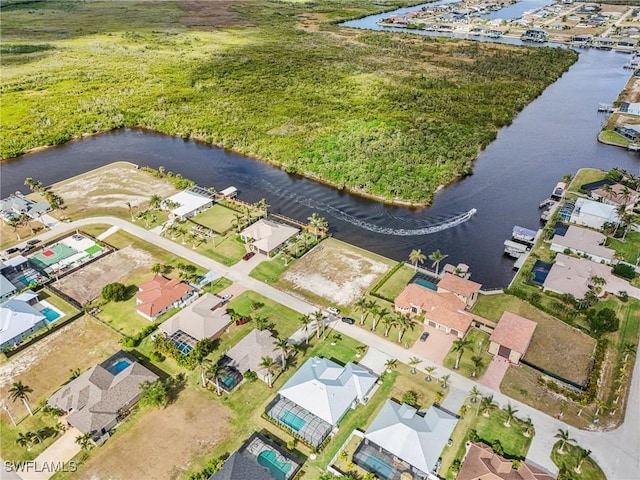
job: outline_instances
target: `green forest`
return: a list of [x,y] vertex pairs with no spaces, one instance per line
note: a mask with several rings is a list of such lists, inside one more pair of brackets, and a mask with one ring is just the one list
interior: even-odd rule
[[473,160],[519,112],[577,60],[577,53],[566,49],[522,47],[349,29],[338,26],[339,21],[401,6],[407,1],[329,0],[302,2],[261,1],[175,2],[117,1],[16,0],[2,3],[0,145],[1,158],[14,157],[35,147],[59,144],[84,135],[125,126],[143,127],[232,149],[336,186],[393,201],[428,203],[437,187],[470,173]]

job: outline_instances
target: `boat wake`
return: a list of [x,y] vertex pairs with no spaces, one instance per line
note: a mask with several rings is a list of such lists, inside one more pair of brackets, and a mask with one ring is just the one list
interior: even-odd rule
[[395,228],[379,226],[357,218],[339,209],[325,203],[302,197],[292,192],[282,192],[269,182],[264,180],[260,180],[261,188],[276,196],[299,204],[314,210],[325,212],[338,219],[349,223],[362,229],[376,233],[385,235],[404,236],[418,236],[431,234],[443,231],[461,224],[470,219],[477,211],[475,208],[465,212],[451,216],[433,223],[428,224],[417,228]]

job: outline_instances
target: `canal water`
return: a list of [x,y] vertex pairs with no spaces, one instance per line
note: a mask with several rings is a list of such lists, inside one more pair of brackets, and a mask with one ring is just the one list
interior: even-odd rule
[[[497,139],[482,152],[474,166],[474,174],[440,192],[431,207],[419,209],[389,206],[349,194],[285,172],[255,160],[204,144],[135,129],[121,129],[19,157],[2,163],[0,185],[3,197],[15,190],[25,190],[24,179],[29,176],[49,184],[114,161],[125,160],[141,165],[160,166],[194,180],[204,186],[213,186],[220,190],[233,184],[240,190],[240,198],[252,202],[266,197],[272,211],[303,220],[315,212],[326,218],[335,237],[398,260],[406,260],[412,249],[420,248],[427,254],[437,249],[448,255],[447,262],[469,264],[475,280],[490,288],[506,286],[513,274],[513,260],[503,256],[503,241],[509,237],[514,224],[529,228],[538,228],[540,212],[537,207],[565,173],[574,174],[580,167],[596,167],[607,169],[617,166],[636,173],[640,172],[640,157],[621,149],[598,144],[596,138],[605,117],[596,113],[599,102],[613,102],[628,80],[629,71],[621,68],[629,57],[619,53],[590,50],[581,52],[579,61],[561,78],[518,115],[512,125],[501,130]],[[435,233],[423,234],[473,208],[478,211],[469,221]],[[361,19],[368,25],[371,19]]]

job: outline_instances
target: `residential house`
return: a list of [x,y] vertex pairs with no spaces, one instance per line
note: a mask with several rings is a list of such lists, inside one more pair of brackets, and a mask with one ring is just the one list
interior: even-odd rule
[[619,113],[624,113],[630,115],[640,115],[640,103],[622,102],[621,103],[619,109]]
[[197,292],[190,286],[176,279],[171,280],[161,275],[156,275],[149,280],[142,283],[138,286],[139,290],[136,296],[136,308],[138,313],[149,320],[154,321],[161,315],[171,309],[178,307],[192,297],[197,296]]
[[552,237],[550,249],[555,252],[566,252],[567,250],[574,254],[580,255],[599,263],[610,264],[613,259],[615,254],[615,250],[603,246],[607,238],[604,234],[596,231],[571,225],[563,234],[557,233]]
[[227,328],[231,321],[231,317],[227,313],[222,299],[209,293],[206,293],[164,322],[159,326],[159,330],[163,332],[167,337],[175,341],[180,341],[193,348],[197,342],[206,339],[215,339],[221,336]]
[[480,443],[467,442],[465,455],[461,466],[456,478],[458,480],[554,480],[555,477],[535,466],[525,461],[519,461],[516,469],[513,462],[497,454],[487,445]]
[[0,349],[7,348],[22,342],[24,338],[29,336],[40,329],[46,326],[46,316],[33,306],[38,300],[37,294],[29,290],[0,304]]
[[51,206],[47,201],[43,200],[36,201],[26,197],[18,192],[17,192],[4,199],[0,200],[0,216],[3,220],[8,221],[19,218],[21,215],[25,215],[33,219],[39,218],[44,213],[51,211]]
[[250,370],[256,372],[263,381],[268,382],[268,374],[266,370],[259,365],[264,357],[269,357],[279,364],[281,361],[281,355],[276,346],[276,340],[269,330],[262,330],[254,329],[224,354],[223,361],[224,366],[232,367],[237,370],[242,374]]
[[441,279],[437,285],[437,293],[452,293],[459,299],[465,303],[467,308],[471,309],[477,301],[479,292],[482,286],[481,284],[474,282],[470,280],[451,273],[445,272]]
[[4,275],[0,274],[0,302],[3,302],[11,297],[17,293],[17,290],[13,283],[8,280]]
[[243,230],[240,234],[241,239],[249,244],[249,248],[253,251],[269,256],[277,252],[286,241],[298,233],[299,229],[269,220],[261,219]]
[[138,401],[141,395],[141,383],[158,381],[158,376],[139,363],[133,356],[123,351],[120,351],[103,362],[93,367],[68,383],[50,397],[47,403],[52,407],[60,409],[67,413],[66,422],[85,434],[90,433],[95,440],[106,434],[115,427],[128,410]]
[[258,433],[254,433],[237,451],[232,453],[225,461],[221,469],[208,478],[211,480],[289,480],[295,477],[301,467],[300,463],[292,457],[291,453],[280,447],[266,437]]
[[407,285],[394,302],[394,309],[398,312],[408,314],[412,317],[420,315],[424,316],[425,324],[461,338],[466,334],[474,319],[472,315],[465,311],[467,303],[453,293],[438,292],[414,283]]
[[640,199],[640,192],[628,188],[623,185],[617,183],[610,186],[610,189],[598,188],[590,192],[591,198],[592,198],[603,203],[617,207],[621,205],[625,206],[627,211],[632,211],[634,206]]
[[[426,479],[428,474],[435,472],[439,457],[446,446],[458,421],[455,415],[435,405],[428,408],[424,415],[418,413],[415,408],[406,404],[400,404],[388,399],[365,433],[364,439],[356,450],[353,457],[354,463],[382,478],[400,478],[401,472],[410,472],[413,478]],[[391,473],[387,470],[391,467],[395,470]]]
[[586,226],[596,229],[601,230],[605,223],[616,223],[620,220],[614,206],[599,202],[583,198],[578,198],[575,203],[575,207],[571,215],[570,222]]
[[189,189],[179,192],[163,201],[163,205],[176,205],[178,206],[170,209],[171,214],[180,220],[185,220],[194,216],[212,206],[215,194],[203,188],[195,186]]
[[513,313],[505,311],[497,324],[490,337],[490,342],[488,350],[490,354],[508,359],[512,364],[518,364],[520,360],[524,356],[533,336],[537,323]]
[[309,444],[318,447],[351,408],[355,408],[358,403],[366,403],[369,399],[378,377],[367,369],[357,364],[351,363],[342,366],[328,359],[317,357],[312,357],[304,363],[280,389],[276,398],[267,407],[265,414],[287,429],[292,430]]
[[631,142],[637,142],[640,138],[640,125],[625,124],[614,127],[615,132],[624,137]]

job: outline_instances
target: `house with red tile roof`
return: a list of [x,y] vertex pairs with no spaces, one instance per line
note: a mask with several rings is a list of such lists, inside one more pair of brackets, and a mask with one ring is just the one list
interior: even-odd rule
[[466,303],[453,293],[445,292],[437,292],[415,283],[410,283],[405,288],[395,300],[394,305],[395,310],[402,313],[407,313],[412,317],[420,315],[424,317],[424,323],[438,329],[461,338],[465,335],[474,320],[473,316],[465,311]]
[[136,295],[137,312],[141,315],[149,320],[153,321],[172,308],[177,307],[189,299],[197,295],[195,289],[177,279],[168,279],[161,275],[155,275],[154,277],[138,286],[139,291]]
[[479,443],[466,442],[466,452],[460,470],[456,476],[457,480],[554,480],[554,477],[547,472],[524,461],[519,462],[518,468],[514,468],[513,462],[502,457],[494,452],[489,446]]
[[524,356],[533,336],[537,323],[533,321],[509,312],[505,311],[490,337],[489,354],[496,355],[508,359],[511,363],[518,364],[521,358]]
[[482,285],[462,277],[447,272],[446,271],[437,285],[437,289],[438,293],[451,293],[466,304],[466,308],[472,308],[477,301],[480,289],[481,289]]

